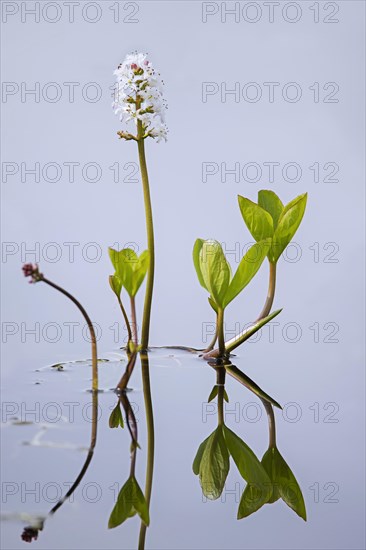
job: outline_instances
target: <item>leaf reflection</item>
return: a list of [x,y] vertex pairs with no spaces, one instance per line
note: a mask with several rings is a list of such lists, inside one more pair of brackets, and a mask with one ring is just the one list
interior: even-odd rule
[[[212,434],[201,443],[193,463],[193,473],[199,476],[200,484],[205,497],[212,500],[218,499],[222,494],[229,471],[231,457],[246,485],[240,501],[237,518],[242,519],[257,511],[265,504],[273,503],[280,498],[302,518],[306,521],[306,510],[304,500],[299,486],[294,475],[277,448],[275,421],[273,406],[281,408],[279,404],[238,368],[226,360],[209,361],[209,365],[216,370],[216,384],[209,395],[208,402],[217,399],[218,411],[218,425]],[[269,447],[261,461],[244,441],[239,436],[226,426],[224,416],[224,400],[228,400],[225,387],[226,372],[260,398],[267,413],[269,426]]]

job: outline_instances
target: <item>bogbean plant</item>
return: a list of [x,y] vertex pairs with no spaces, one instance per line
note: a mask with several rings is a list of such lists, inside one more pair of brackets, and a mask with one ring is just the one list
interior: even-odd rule
[[[167,139],[167,128],[165,124],[165,114],[167,106],[162,94],[163,82],[145,53],[134,53],[126,56],[125,60],[120,64],[114,73],[116,77],[113,106],[115,113],[119,115],[122,123],[127,124],[133,121],[135,130],[131,133],[127,129],[118,132],[119,137],[127,141],[133,141],[137,143],[141,177],[144,199],[148,252],[147,279],[141,337],[141,350],[147,350],[149,341],[150,319],[154,280],[155,250],[153,220],[148,173],[145,151],[145,140],[150,137],[158,142]],[[137,277],[140,275],[136,271],[132,274]],[[113,265],[116,266],[112,258]]]
[[[305,211],[307,195],[300,195],[285,206],[273,191],[260,190],[257,204],[239,195],[239,205],[245,223],[256,242],[242,258],[234,275],[218,241],[197,239],[193,249],[193,260],[199,282],[209,293],[208,301],[216,314],[216,336],[204,355],[208,358],[218,358],[217,363],[211,362],[217,373],[217,381],[207,401],[217,398],[218,418],[218,428],[200,445],[193,463],[193,472],[198,475],[204,496],[213,500],[219,498],[223,491],[230,466],[230,455],[247,484],[241,498],[237,518],[241,519],[255,512],[265,504],[275,502],[280,498],[302,518],[306,521],[306,509],[301,490],[294,475],[277,448],[274,411],[272,405],[281,408],[279,404],[259,387],[228,360],[229,353],[281,311],[270,313],[274,299],[277,262],[297,231]],[[224,420],[224,402],[229,400],[224,386],[227,372],[260,398],[267,412],[269,425],[269,447],[260,461],[246,443],[226,426]],[[224,332],[224,312],[227,305],[242,292],[258,271],[267,256],[269,264],[269,283],[267,297],[260,315],[250,328],[226,343]],[[218,350],[213,350],[216,340],[218,340]]]
[[[239,195],[239,206],[243,219],[255,242],[241,260],[234,274],[218,241],[197,239],[193,251],[193,260],[199,282],[209,295],[208,300],[216,315],[216,334],[210,345],[201,354],[216,371],[216,383],[208,400],[218,399],[218,428],[200,445],[193,464],[193,471],[199,477],[203,493],[210,499],[217,499],[222,493],[229,470],[231,456],[246,484],[239,507],[238,518],[246,517],[267,503],[271,503],[281,498],[302,518],[306,519],[305,503],[295,477],[277,449],[274,411],[273,407],[281,408],[279,404],[229,360],[230,353],[280,313],[281,309],[271,312],[275,294],[277,262],[298,229],[305,211],[307,195],[300,195],[285,206],[273,191],[263,190],[258,192],[258,204]],[[167,128],[165,124],[166,103],[163,97],[163,82],[145,53],[128,54],[114,73],[117,81],[114,96],[113,109],[127,127],[117,132],[120,139],[137,143],[146,220],[147,248],[139,257],[133,250],[127,248],[120,250],[109,249],[109,254],[115,273],[109,277],[109,284],[118,301],[128,333],[127,353],[128,359],[126,370],[117,386],[118,401],[109,418],[109,426],[113,428],[124,427],[122,408],[125,412],[127,426],[131,436],[131,465],[130,476],[121,490],[109,520],[109,528],[115,527],[137,513],[141,519],[139,548],[144,548],[146,528],[149,523],[149,509],[152,485],[154,454],[154,426],[149,374],[148,352],[154,279],[155,250],[152,209],[144,140],[151,138],[157,142],[167,139]],[[261,399],[267,413],[269,425],[269,447],[260,461],[246,443],[224,424],[224,400],[229,400],[224,386],[227,373]],[[224,317],[227,306],[247,287],[267,258],[269,266],[269,285],[265,304],[257,319],[244,331],[226,342],[224,333]],[[127,384],[133,371],[138,353],[140,353],[146,410],[148,445],[145,496],[135,478],[136,453],[139,446],[137,439],[137,424],[126,394]],[[73,296],[45,278],[36,265],[26,264],[24,274],[31,277],[31,282],[43,281],[61,292],[74,302],[87,320],[92,340],[93,393],[98,389],[96,339],[92,324],[84,309]],[[146,276],[146,287],[140,339],[138,334],[135,297]],[[128,294],[130,305],[130,321],[122,297],[123,290]],[[131,122],[134,130],[127,129]]]

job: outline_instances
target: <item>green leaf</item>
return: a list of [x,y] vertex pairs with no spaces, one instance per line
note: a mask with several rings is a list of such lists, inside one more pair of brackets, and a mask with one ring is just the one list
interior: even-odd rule
[[274,234],[272,247],[269,256],[270,261],[276,262],[294,236],[303,218],[307,201],[307,193],[299,196],[286,205],[279,219],[277,227]]
[[216,315],[218,313],[218,309],[217,305],[211,297],[208,298],[209,303],[214,311],[215,311]]
[[213,240],[209,240],[203,242],[199,255],[200,268],[205,286],[218,307],[222,307],[223,305],[224,297],[230,282],[231,272],[230,267],[226,259],[220,243]]
[[262,190],[258,192],[258,205],[262,207],[265,210],[272,216],[274,229],[276,229],[280,217],[284,208],[284,206],[282,202],[277,195],[273,191],[269,190]]
[[[218,387],[219,386],[215,385],[212,390],[210,394],[207,402],[209,403],[210,402],[218,395]],[[226,402],[230,402],[229,401],[228,395],[225,389],[224,390],[224,399]]]
[[224,364],[226,372],[237,380],[259,397],[269,402],[278,408],[282,409],[281,405],[265,392],[252,380],[239,369],[236,366],[229,364],[228,365]]
[[109,418],[109,427],[112,428],[117,428],[120,426],[122,429],[124,426],[123,418],[119,402],[118,401],[116,406],[113,410]]
[[213,387],[208,399],[208,403],[210,402],[217,396],[218,392],[218,386],[216,385]]
[[203,453],[205,449],[207,443],[209,439],[209,437],[207,437],[200,445],[196,454],[195,458],[193,462],[192,468],[195,475],[198,475],[199,473],[200,464],[202,459]]
[[110,286],[112,290],[119,299],[121,293],[122,287],[122,282],[116,274],[109,276],[109,280]]
[[267,211],[260,206],[246,198],[239,195],[238,197],[239,205],[244,221],[253,237],[257,242],[268,238],[272,238],[274,233],[274,225],[272,217]]
[[224,425],[224,434],[227,446],[230,453],[242,477],[246,480],[248,484],[243,494],[239,505],[238,514],[238,519],[246,517],[257,510],[267,502],[271,496],[272,492],[271,481],[264,468],[252,450],[248,447],[244,441],[228,428]]
[[118,275],[120,273],[118,272],[123,272],[123,266],[122,264],[122,269],[120,269],[122,260],[124,259],[124,254],[123,250],[131,250],[129,249],[124,249],[120,251],[118,251],[109,247],[108,250],[109,256],[113,266]]
[[269,501],[270,503],[274,502],[280,498],[303,519],[306,521],[306,509],[305,504],[301,490],[293,473],[276,447],[272,448],[270,447],[263,456],[262,460],[262,464],[269,476],[273,485],[273,493],[272,497]]
[[269,502],[269,498],[272,490],[271,483],[264,488],[256,483],[248,483],[245,488],[241,497],[240,501],[237,515],[237,519],[242,519],[254,513],[260,509],[263,505]]
[[193,250],[193,259],[194,265],[200,285],[207,290],[208,290],[206,286],[202,275],[200,263],[200,254],[204,241],[203,239],[197,239],[195,242]]
[[244,331],[236,338],[230,341],[226,347],[227,351],[230,352],[247,340],[252,336],[259,330],[267,323],[269,322],[280,313],[281,313],[282,309],[280,309],[271,313],[271,314],[257,322]]
[[266,239],[268,240],[261,241],[253,245],[248,251],[242,259],[230,284],[225,296],[224,303],[224,308],[248,285],[259,269],[267,255],[271,245],[271,239]]
[[138,257],[134,250],[126,248],[119,251],[109,248],[109,253],[111,261],[115,268],[117,277],[119,278],[123,286],[131,297],[134,297],[139,289],[146,275],[149,265],[149,252],[146,250]]
[[134,478],[136,500],[134,504],[134,507],[137,513],[143,522],[148,526],[150,522],[148,506],[143,493],[136,480]]
[[137,440],[133,439],[131,442],[130,446],[130,450],[131,454],[138,448],[139,449],[141,449],[141,447],[138,442]]
[[120,525],[130,517],[132,517],[137,513],[145,524],[149,526],[149,510],[144,496],[135,478],[132,476],[127,481],[121,489],[118,496],[117,501],[110,516],[108,524],[108,528],[114,528]]
[[133,265],[133,292],[132,296],[136,295],[147,273],[150,263],[150,259],[149,250],[143,251],[138,259],[137,263]]
[[229,455],[223,433],[222,426],[219,426],[209,437],[205,443],[199,466],[199,475],[201,487],[204,495],[209,499],[214,500],[221,496],[230,467]]

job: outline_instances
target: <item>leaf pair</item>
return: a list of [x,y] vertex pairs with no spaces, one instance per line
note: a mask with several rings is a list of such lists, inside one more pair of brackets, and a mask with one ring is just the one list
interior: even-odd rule
[[233,277],[230,266],[219,242],[212,240],[207,240],[197,239],[194,246],[193,253],[193,258],[194,264],[200,284],[204,288],[209,292],[211,298],[210,303],[215,310],[219,308],[223,309],[246,287],[257,272],[268,253],[271,245],[271,239],[262,240],[251,247],[242,259]]
[[119,426],[124,429],[124,425],[122,413],[120,406],[120,402],[118,401],[116,406],[111,413],[109,419],[109,427],[112,428],[118,428]]
[[271,498],[271,482],[265,470],[254,453],[237,435],[224,425],[216,427],[218,428],[200,445],[193,463],[193,471],[195,475],[199,475],[200,482],[203,493],[208,499],[214,500],[220,497],[224,488],[226,480],[230,467],[229,457],[231,455],[242,477],[250,484],[257,486],[261,489],[260,507]]
[[144,496],[134,476],[131,476],[123,486],[120,491],[115,505],[110,516],[108,524],[108,528],[114,528],[120,525],[129,518],[134,516],[137,512],[143,522],[148,526],[150,521],[148,507]]
[[275,263],[291,241],[297,230],[302,220],[305,211],[307,199],[307,193],[301,195],[292,200],[285,207],[275,192],[268,190],[262,190],[258,192],[258,205],[250,200],[239,195],[238,197],[239,205],[243,218],[251,234],[257,242],[270,238],[271,244],[268,254],[269,261]]
[[270,447],[264,455],[261,462],[271,480],[273,492],[269,503],[272,503],[276,501],[280,498],[303,519],[306,521],[306,508],[302,493],[297,481],[293,473],[276,447]]
[[276,447],[270,447],[264,455],[261,462],[270,479],[271,489],[271,497],[265,502],[260,501],[258,487],[252,484],[248,484],[244,492],[239,506],[238,515],[238,519],[246,517],[257,510],[266,503],[274,503],[280,498],[302,518],[306,521],[306,510],[304,501],[301,490],[294,475],[289,467]]
[[[219,385],[215,385],[210,393],[210,394],[208,398],[208,403],[218,396]],[[228,395],[225,389],[224,390],[224,399],[228,404],[229,402],[229,400]]]
[[109,247],[109,255],[115,270],[115,274],[110,277],[110,284],[114,293],[119,297],[123,286],[128,293],[130,297],[134,297],[138,291],[145,277],[149,267],[149,252],[146,250],[138,257],[134,250],[127,248],[117,251]]

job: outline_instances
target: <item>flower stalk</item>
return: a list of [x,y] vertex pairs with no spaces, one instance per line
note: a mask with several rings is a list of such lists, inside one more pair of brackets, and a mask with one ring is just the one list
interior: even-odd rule
[[138,332],[137,325],[136,310],[136,306],[135,297],[131,295],[130,299],[131,311],[131,324],[132,334],[131,339],[135,349],[137,348],[138,344]]
[[97,344],[96,337],[93,325],[86,311],[76,298],[64,289],[51,281],[45,278],[43,274],[39,272],[38,264],[25,264],[22,269],[25,276],[31,278],[30,282],[34,283],[42,281],[67,297],[73,302],[82,314],[88,326],[91,339],[92,361],[92,390],[93,392],[98,390]]
[[[150,380],[148,355],[145,353],[140,353],[141,361],[143,388],[146,416],[147,432],[147,461],[145,487],[145,499],[149,510],[150,509],[150,505],[152,489],[154,462],[155,434],[154,427],[153,407],[152,402]],[[145,546],[146,532],[147,527],[145,523],[141,523],[139,538],[138,550],[144,550]]]
[[116,114],[120,114],[120,119],[125,122],[134,121],[137,130],[136,135],[124,130],[118,132],[119,137],[128,141],[132,140],[137,141],[140,170],[143,190],[146,223],[147,241],[150,260],[148,269],[141,335],[141,349],[146,352],[149,344],[150,324],[154,280],[155,254],[153,220],[149,181],[145,151],[145,139],[151,137],[158,142],[167,139],[167,128],[165,124],[165,112],[167,107],[162,92],[163,83],[145,54],[135,52],[127,56],[114,73],[117,79],[117,83],[113,105]]
[[142,350],[146,351],[149,343],[150,323],[154,280],[155,262],[155,251],[154,234],[152,208],[148,174],[146,161],[144,140],[143,135],[143,126],[141,121],[138,121],[138,146],[140,170],[143,189],[145,212],[147,239],[147,243],[149,254],[149,265],[148,269],[144,307],[142,324],[141,343]]

